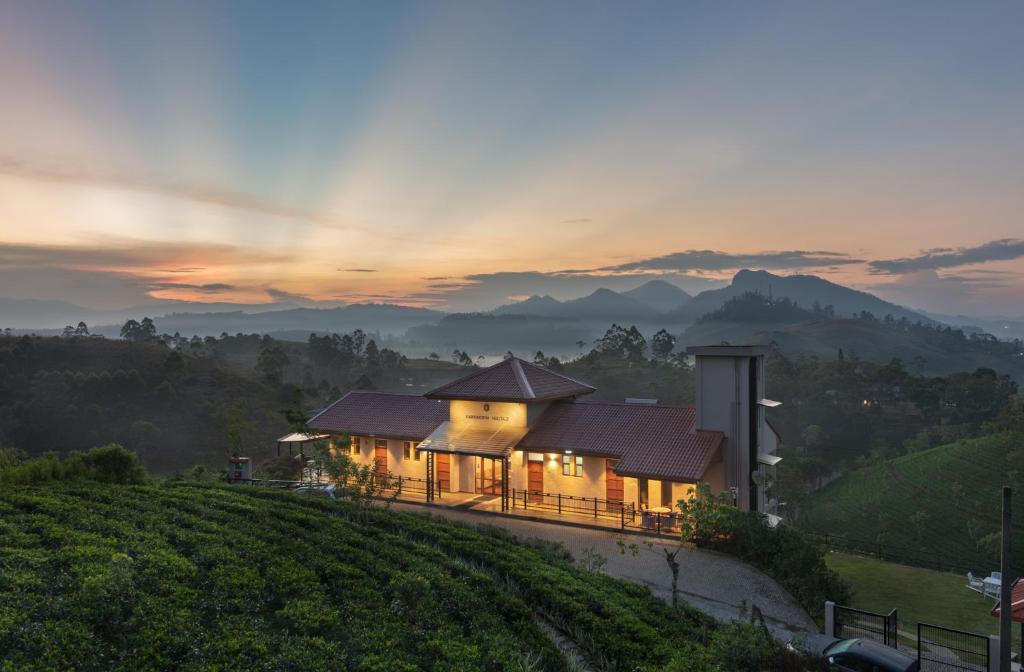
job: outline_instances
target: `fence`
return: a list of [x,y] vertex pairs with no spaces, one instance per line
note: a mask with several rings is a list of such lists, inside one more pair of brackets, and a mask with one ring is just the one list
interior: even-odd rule
[[988,672],[992,661],[990,640],[987,636],[920,622],[917,629],[917,652],[921,672]]
[[671,513],[655,512],[647,510],[641,510],[639,513],[625,520],[623,526],[624,528],[631,527],[661,534],[675,534],[679,532],[681,523],[683,519],[682,514],[678,513]]
[[839,605],[834,605],[834,625],[833,636],[840,639],[855,638],[870,639],[894,648],[898,648],[898,614],[895,608],[888,615]]
[[[427,479],[419,477],[399,476],[380,474],[377,478],[378,482],[384,490],[395,490],[399,492],[426,493],[429,486]],[[441,491],[441,483],[437,480],[435,488],[439,496]]]
[[535,509],[555,511],[560,514],[565,513],[574,513],[591,516],[595,518],[609,518],[617,520],[625,527],[625,521],[631,521],[635,516],[634,505],[620,500],[612,500],[524,490],[512,488],[511,493],[511,505],[513,509]]

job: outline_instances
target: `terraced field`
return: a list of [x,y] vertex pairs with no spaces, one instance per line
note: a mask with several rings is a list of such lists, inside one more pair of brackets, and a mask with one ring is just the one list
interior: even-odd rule
[[[11,486],[0,490],[0,670],[564,670],[571,669],[718,670],[738,648],[735,643],[754,631],[715,625],[697,611],[672,609],[641,586],[577,569],[556,546],[522,543],[502,533],[461,526],[408,513],[359,509],[349,504],[256,489],[172,484],[141,486],[57,484],[46,487]],[[747,640],[747,650],[759,651],[757,642]],[[755,669],[772,669],[761,661]]]
[[[898,561],[946,570],[984,574],[998,568],[998,536],[1002,485],[1016,485],[1013,515],[1015,538],[1024,538],[1024,435],[1005,433],[951,444],[897,458],[853,472],[831,483],[813,496],[800,520],[800,525],[815,531],[847,538],[852,547]],[[1018,553],[1014,565],[1018,575],[1024,574],[1024,554]]]

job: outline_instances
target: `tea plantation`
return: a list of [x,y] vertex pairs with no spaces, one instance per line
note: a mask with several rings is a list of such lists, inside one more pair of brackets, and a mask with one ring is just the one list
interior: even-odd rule
[[[933,568],[985,575],[998,568],[999,530],[1002,485],[1015,486],[1013,519],[1015,538],[1024,538],[1024,451],[1024,434],[1006,432],[953,443],[895,458],[853,472],[829,484],[812,497],[800,519],[801,526],[845,538],[851,548],[879,555],[886,559]],[[1017,553],[1014,565],[1016,575],[1024,575],[1024,557]]]
[[[717,626],[693,610],[674,611],[641,586],[578,570],[558,548],[520,542],[495,531],[470,528],[420,516],[260,489],[170,482],[156,485],[125,486],[81,483],[53,483],[45,487],[5,485],[0,491],[0,670],[561,670],[580,669],[707,670],[776,667],[766,657],[782,655],[752,626]],[[783,667],[803,669],[790,659]]]

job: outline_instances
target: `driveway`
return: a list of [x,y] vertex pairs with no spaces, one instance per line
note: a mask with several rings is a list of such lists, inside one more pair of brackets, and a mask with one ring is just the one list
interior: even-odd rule
[[[681,597],[691,605],[722,621],[734,619],[740,615],[741,605],[745,604],[748,611],[755,605],[762,613],[774,637],[787,641],[796,637],[812,639],[821,632],[798,603],[770,577],[731,556],[686,546],[677,557],[680,564],[679,585]],[[472,524],[483,524],[501,527],[521,537],[561,542],[576,559],[582,557],[584,550],[591,548],[608,559],[603,571],[608,575],[641,583],[667,601],[671,601],[671,575],[661,549],[676,544],[646,536],[514,518],[507,516],[419,504],[395,503],[393,507],[400,510],[426,512],[436,516]],[[620,538],[628,544],[635,542],[641,549],[638,556],[620,554],[617,542]],[[654,548],[649,550],[644,542],[653,542]]]

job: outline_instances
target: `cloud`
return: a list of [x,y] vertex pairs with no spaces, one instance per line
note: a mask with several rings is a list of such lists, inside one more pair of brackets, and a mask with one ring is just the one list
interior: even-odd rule
[[240,192],[213,186],[181,182],[145,176],[129,175],[81,168],[31,162],[11,157],[0,157],[0,174],[23,178],[68,184],[90,185],[153,194],[262,214],[285,219],[304,221],[326,226],[364,230],[369,227],[348,225],[329,213],[290,206]]
[[879,260],[868,262],[872,272],[878,274],[901,274],[924,270],[932,270],[957,267],[988,262],[1012,260],[1024,257],[1024,239],[1007,239],[994,240],[976,247],[946,248],[937,248],[923,251],[921,255],[890,260]]
[[591,218],[580,217],[582,218],[577,218],[561,220],[559,223],[564,224],[570,224],[589,223],[593,221]]
[[266,293],[275,303],[292,302],[302,304],[307,304],[315,302],[311,298],[303,295],[272,287],[265,288]]
[[376,269],[358,268],[354,268],[340,269],[339,267],[338,271],[358,273],[374,273],[378,271]]
[[292,260],[291,256],[228,245],[207,243],[190,243],[111,239],[97,243],[73,245],[0,243],[0,267],[35,267],[39,266],[114,271],[143,271],[151,273],[164,266],[176,270],[166,271],[180,273],[200,270],[198,266],[181,266],[179,262],[198,261],[218,266],[264,262],[284,262]]
[[628,262],[602,268],[596,270],[619,272],[645,271],[706,272],[722,271],[746,268],[773,269],[788,269],[826,267],[863,263],[863,260],[853,258],[844,253],[827,251],[774,251],[746,254],[735,254],[711,250],[688,250],[660,256]]
[[149,285],[155,290],[165,291],[166,290],[190,290],[212,294],[235,290],[239,288],[234,285],[226,283],[211,283],[199,284],[168,282],[156,282]]

